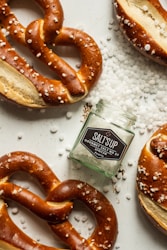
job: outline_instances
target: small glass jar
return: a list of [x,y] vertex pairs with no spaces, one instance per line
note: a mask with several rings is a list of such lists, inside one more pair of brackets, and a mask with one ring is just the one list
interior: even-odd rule
[[135,134],[130,130],[134,124],[136,120],[135,116],[129,113],[125,113],[121,110],[113,106],[106,105],[102,100],[96,105],[96,109],[91,111],[88,116],[78,136],[70,153],[70,158],[80,163],[85,166],[95,170],[102,173],[108,177],[113,177],[118,170],[128,148]]

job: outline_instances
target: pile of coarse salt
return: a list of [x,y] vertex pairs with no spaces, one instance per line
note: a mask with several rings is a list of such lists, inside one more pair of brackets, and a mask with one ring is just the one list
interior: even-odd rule
[[109,23],[107,36],[100,41],[100,46],[103,58],[103,72],[97,84],[86,99],[86,101],[94,105],[101,99],[105,100],[110,104],[116,104],[122,109],[128,112],[133,112],[137,117],[136,128],[143,129],[148,129],[149,131],[167,122],[167,100],[166,96],[167,90],[167,67],[158,64],[145,57],[136,50],[132,46],[126,39],[120,30],[117,22],[113,18]]

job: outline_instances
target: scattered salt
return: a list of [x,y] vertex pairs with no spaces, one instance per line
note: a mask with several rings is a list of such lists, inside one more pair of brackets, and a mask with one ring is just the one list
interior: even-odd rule
[[[129,42],[125,38],[119,28],[117,22],[113,21],[108,24],[108,34],[100,42],[100,46],[103,58],[103,71],[96,87],[89,94],[86,99],[87,102],[94,105],[101,99],[106,100],[110,105],[113,101],[121,108],[125,111],[132,111],[137,117],[135,129],[137,129],[141,123],[145,125],[139,132],[142,136],[145,132],[145,130],[150,131],[157,128],[158,125],[166,122],[167,108],[167,98],[163,98],[164,94],[167,90],[166,78],[167,68],[152,61],[141,54],[131,46]],[[150,47],[148,43],[145,48],[148,50]],[[154,25],[157,25],[156,20]],[[145,6],[143,8],[146,12]],[[108,39],[109,36],[112,39]]]
[[66,151],[69,152],[70,152],[72,147],[70,146],[72,145],[66,145]]
[[127,200],[131,200],[131,194],[126,194],[126,198]]
[[19,213],[19,209],[16,207],[14,207],[14,209],[13,207],[11,211],[13,215],[15,215]]
[[88,230],[90,231],[94,229],[94,225],[90,223],[88,225]]
[[116,244],[115,249],[120,249],[121,248],[118,244],[117,246]]
[[25,224],[25,219],[23,218],[21,218],[20,221],[21,224]]
[[108,193],[110,190],[111,189],[109,185],[105,185],[104,187],[103,185],[103,191],[104,193]]
[[80,220],[80,216],[79,215],[75,215],[74,217],[75,221],[79,222]]
[[69,112],[69,110],[66,114],[66,118],[69,119],[73,118],[72,117],[72,112]]
[[111,179],[113,184],[117,183],[117,179],[114,175],[114,177],[111,178],[113,179]]
[[59,141],[64,141],[64,135],[62,133],[59,137]]
[[63,148],[62,150],[61,148],[58,153],[59,156],[63,156],[64,152]]
[[120,172],[118,172],[117,177],[117,178],[119,181],[122,177],[122,173]]
[[133,166],[133,161],[129,159],[128,161],[128,165],[129,167]]
[[87,215],[83,215],[82,218],[82,222],[84,223],[88,220],[88,216]]
[[116,185],[115,188],[116,193],[120,193],[121,189],[122,188],[118,185]]
[[53,125],[50,129],[50,132],[54,134],[55,133],[57,133],[58,129],[57,125]]
[[18,140],[21,140],[23,137],[23,132],[19,132],[17,135]]
[[127,174],[124,173],[122,177],[122,180],[126,180],[127,178]]

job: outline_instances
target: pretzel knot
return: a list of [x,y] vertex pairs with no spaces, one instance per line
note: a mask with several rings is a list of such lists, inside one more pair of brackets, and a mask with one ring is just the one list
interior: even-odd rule
[[[11,10],[9,4],[4,0],[0,1],[0,20],[1,24],[9,33],[11,37],[21,44],[27,47],[32,53],[52,70],[56,73],[58,79],[50,79],[42,75],[34,69],[14,50],[2,31],[0,33],[0,65],[2,69],[0,72],[0,93],[7,98],[22,105],[32,107],[44,107],[67,103],[73,103],[79,101],[85,97],[97,80],[101,72],[102,66],[102,58],[100,50],[94,39],[84,32],[73,28],[63,27],[63,15],[64,15],[62,7],[58,0],[35,0],[44,9],[44,18],[34,21],[25,27],[19,22],[17,18]],[[55,53],[55,47],[60,46],[73,46],[80,52],[81,64],[77,70]]]
[[[35,214],[46,221],[50,226],[53,231],[70,249],[83,250],[99,250],[112,248],[115,242],[117,234],[117,218],[113,207],[103,194],[88,184],[77,180],[67,180],[61,183],[45,162],[33,154],[25,152],[13,152],[0,158],[0,236],[0,245],[6,249],[10,249],[14,247],[18,249],[28,250],[32,249],[39,250],[55,250],[60,248],[45,246],[35,241],[25,234],[13,223],[8,214],[5,201],[9,199],[16,201]],[[68,216],[72,209],[74,200],[79,200],[85,204],[92,212],[96,219],[96,226],[91,236],[87,239],[82,237],[68,220]],[[9,180],[12,175],[19,171],[23,171],[34,176],[39,182],[46,194],[46,200],[44,200],[30,191],[10,182]]]

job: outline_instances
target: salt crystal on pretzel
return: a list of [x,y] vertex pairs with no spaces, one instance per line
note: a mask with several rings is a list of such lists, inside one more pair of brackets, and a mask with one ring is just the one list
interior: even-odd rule
[[[114,208],[104,195],[88,184],[78,180],[67,180],[61,183],[45,162],[35,155],[27,152],[19,152],[13,152],[0,158],[0,222],[0,246],[8,250],[14,249],[31,250],[29,249],[41,250],[57,250],[61,248],[45,246],[33,240],[17,227],[12,221],[8,214],[6,206],[6,202],[8,199],[16,201],[48,223],[53,231],[70,249],[83,250],[102,250],[111,249],[114,245],[117,235],[117,220]],[[96,221],[95,229],[91,235],[86,239],[78,233],[74,227],[68,220],[68,216],[74,200],[79,200],[88,207],[93,214]],[[19,171],[23,171],[35,177],[46,193],[46,200],[43,200],[33,193],[19,186],[10,182],[10,177]]]
[[[37,58],[42,60],[49,68],[55,72],[59,79],[50,79],[40,74],[35,70],[22,58],[18,54],[12,47],[3,33],[0,30],[0,93],[8,99],[27,107],[38,107],[38,108],[67,103],[73,103],[79,101],[85,97],[97,80],[101,72],[102,66],[102,57],[98,46],[92,37],[80,30],[63,27],[63,10],[59,1],[57,0],[35,0],[44,10],[44,19],[35,20],[26,27],[21,24],[11,10],[9,4],[4,0],[0,1],[0,18],[1,26],[7,30],[12,38],[16,40],[19,43],[29,48],[36,57]],[[81,66],[77,71],[64,60],[56,54],[48,47],[51,46],[74,46],[80,52],[81,60]]]

